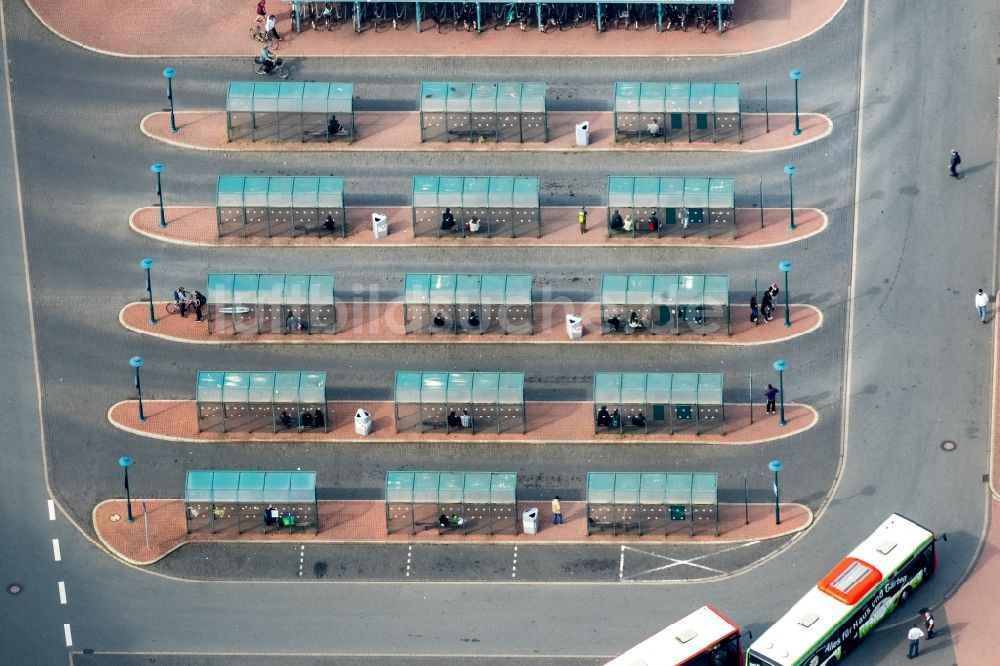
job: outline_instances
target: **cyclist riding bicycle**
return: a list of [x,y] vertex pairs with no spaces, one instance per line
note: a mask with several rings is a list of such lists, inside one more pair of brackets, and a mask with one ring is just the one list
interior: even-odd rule
[[276,65],[277,58],[265,45],[261,48],[259,56],[260,61],[265,73],[270,73]]

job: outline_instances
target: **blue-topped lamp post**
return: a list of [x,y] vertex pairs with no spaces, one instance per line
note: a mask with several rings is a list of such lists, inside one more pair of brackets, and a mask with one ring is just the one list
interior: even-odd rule
[[128,476],[128,469],[134,462],[130,457],[126,456],[119,457],[119,464],[124,470],[124,482],[127,504],[127,521],[130,523],[134,522],[134,517],[133,517]]
[[780,526],[780,501],[779,478],[779,473],[783,468],[781,461],[777,459],[773,459],[768,465],[768,469],[774,473],[773,488],[775,507],[775,524]]
[[156,189],[156,193],[158,197],[158,202],[161,228],[166,228],[167,226],[164,209],[161,182],[161,173],[163,172],[164,168],[163,164],[158,162],[151,165],[150,169],[156,176],[156,181],[157,185]]
[[787,260],[782,260],[778,266],[780,271],[784,272],[785,282],[785,327],[791,327],[790,314],[790,307],[789,280],[788,275],[792,268],[791,262]]
[[779,424],[782,426],[786,426],[787,422],[785,418],[784,404],[783,373],[787,368],[786,360],[779,359],[773,362],[773,369],[779,372],[779,385],[780,407],[780,417]]
[[794,69],[789,72],[789,76],[794,84],[794,90],[795,128],[792,135],[800,135],[801,133],[799,113],[799,104],[798,83],[802,75],[801,71],[797,69]]
[[793,186],[793,175],[797,172],[797,168],[792,163],[784,166],[783,171],[789,178],[789,202],[790,224],[790,229],[795,231],[796,227],[794,219],[794,209]]
[[146,257],[141,260],[140,264],[141,268],[145,270],[146,276],[146,287],[148,298],[150,322],[151,325],[156,325],[157,321],[155,315],[151,286],[151,269],[153,265],[153,261],[150,257]]
[[170,130],[175,133],[178,131],[175,123],[174,104],[172,93],[172,80],[176,74],[175,70],[172,68],[167,68],[163,70],[163,76],[167,82],[168,95],[167,96],[170,107]]
[[145,421],[142,399],[140,377],[140,369],[144,363],[143,357],[135,356],[128,361],[130,366],[135,369],[135,385],[138,396],[138,413],[139,421],[141,422]]

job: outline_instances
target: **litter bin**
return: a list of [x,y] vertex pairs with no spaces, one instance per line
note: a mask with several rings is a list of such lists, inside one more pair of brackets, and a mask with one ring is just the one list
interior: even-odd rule
[[370,413],[363,409],[357,409],[354,420],[356,434],[362,436],[366,436],[371,433],[372,425],[372,419]]
[[570,314],[566,314],[566,329],[568,337],[572,340],[581,338],[583,334],[583,325],[581,316]]
[[523,527],[523,532],[526,534],[537,534],[539,527],[539,520],[538,513],[539,511],[537,507],[533,507],[523,511],[522,517]]
[[577,123],[575,133],[577,146],[585,146],[589,145],[589,122]]
[[381,213],[372,213],[372,227],[375,238],[385,238],[388,234],[388,223],[386,215]]

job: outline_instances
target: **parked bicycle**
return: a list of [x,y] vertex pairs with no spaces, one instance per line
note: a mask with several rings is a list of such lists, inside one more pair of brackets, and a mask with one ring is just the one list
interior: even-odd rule
[[265,30],[262,24],[255,24],[250,30],[250,35],[251,39],[260,44],[266,45],[269,50],[277,50],[281,41],[276,39]]

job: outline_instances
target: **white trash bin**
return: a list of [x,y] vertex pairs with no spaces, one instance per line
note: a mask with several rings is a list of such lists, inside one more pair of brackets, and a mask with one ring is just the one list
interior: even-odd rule
[[589,146],[589,122],[577,123],[575,134],[577,146]]
[[365,436],[369,435],[372,429],[372,419],[370,413],[363,409],[357,409],[354,420],[356,434],[360,436]]
[[526,534],[537,534],[539,527],[539,511],[537,507],[534,507],[524,510],[522,514],[523,532]]
[[381,213],[372,213],[372,227],[374,235],[376,239],[386,237],[388,234],[388,219],[386,215]]
[[569,339],[573,340],[582,338],[583,333],[583,328],[582,317],[571,314],[566,314],[566,329]]

